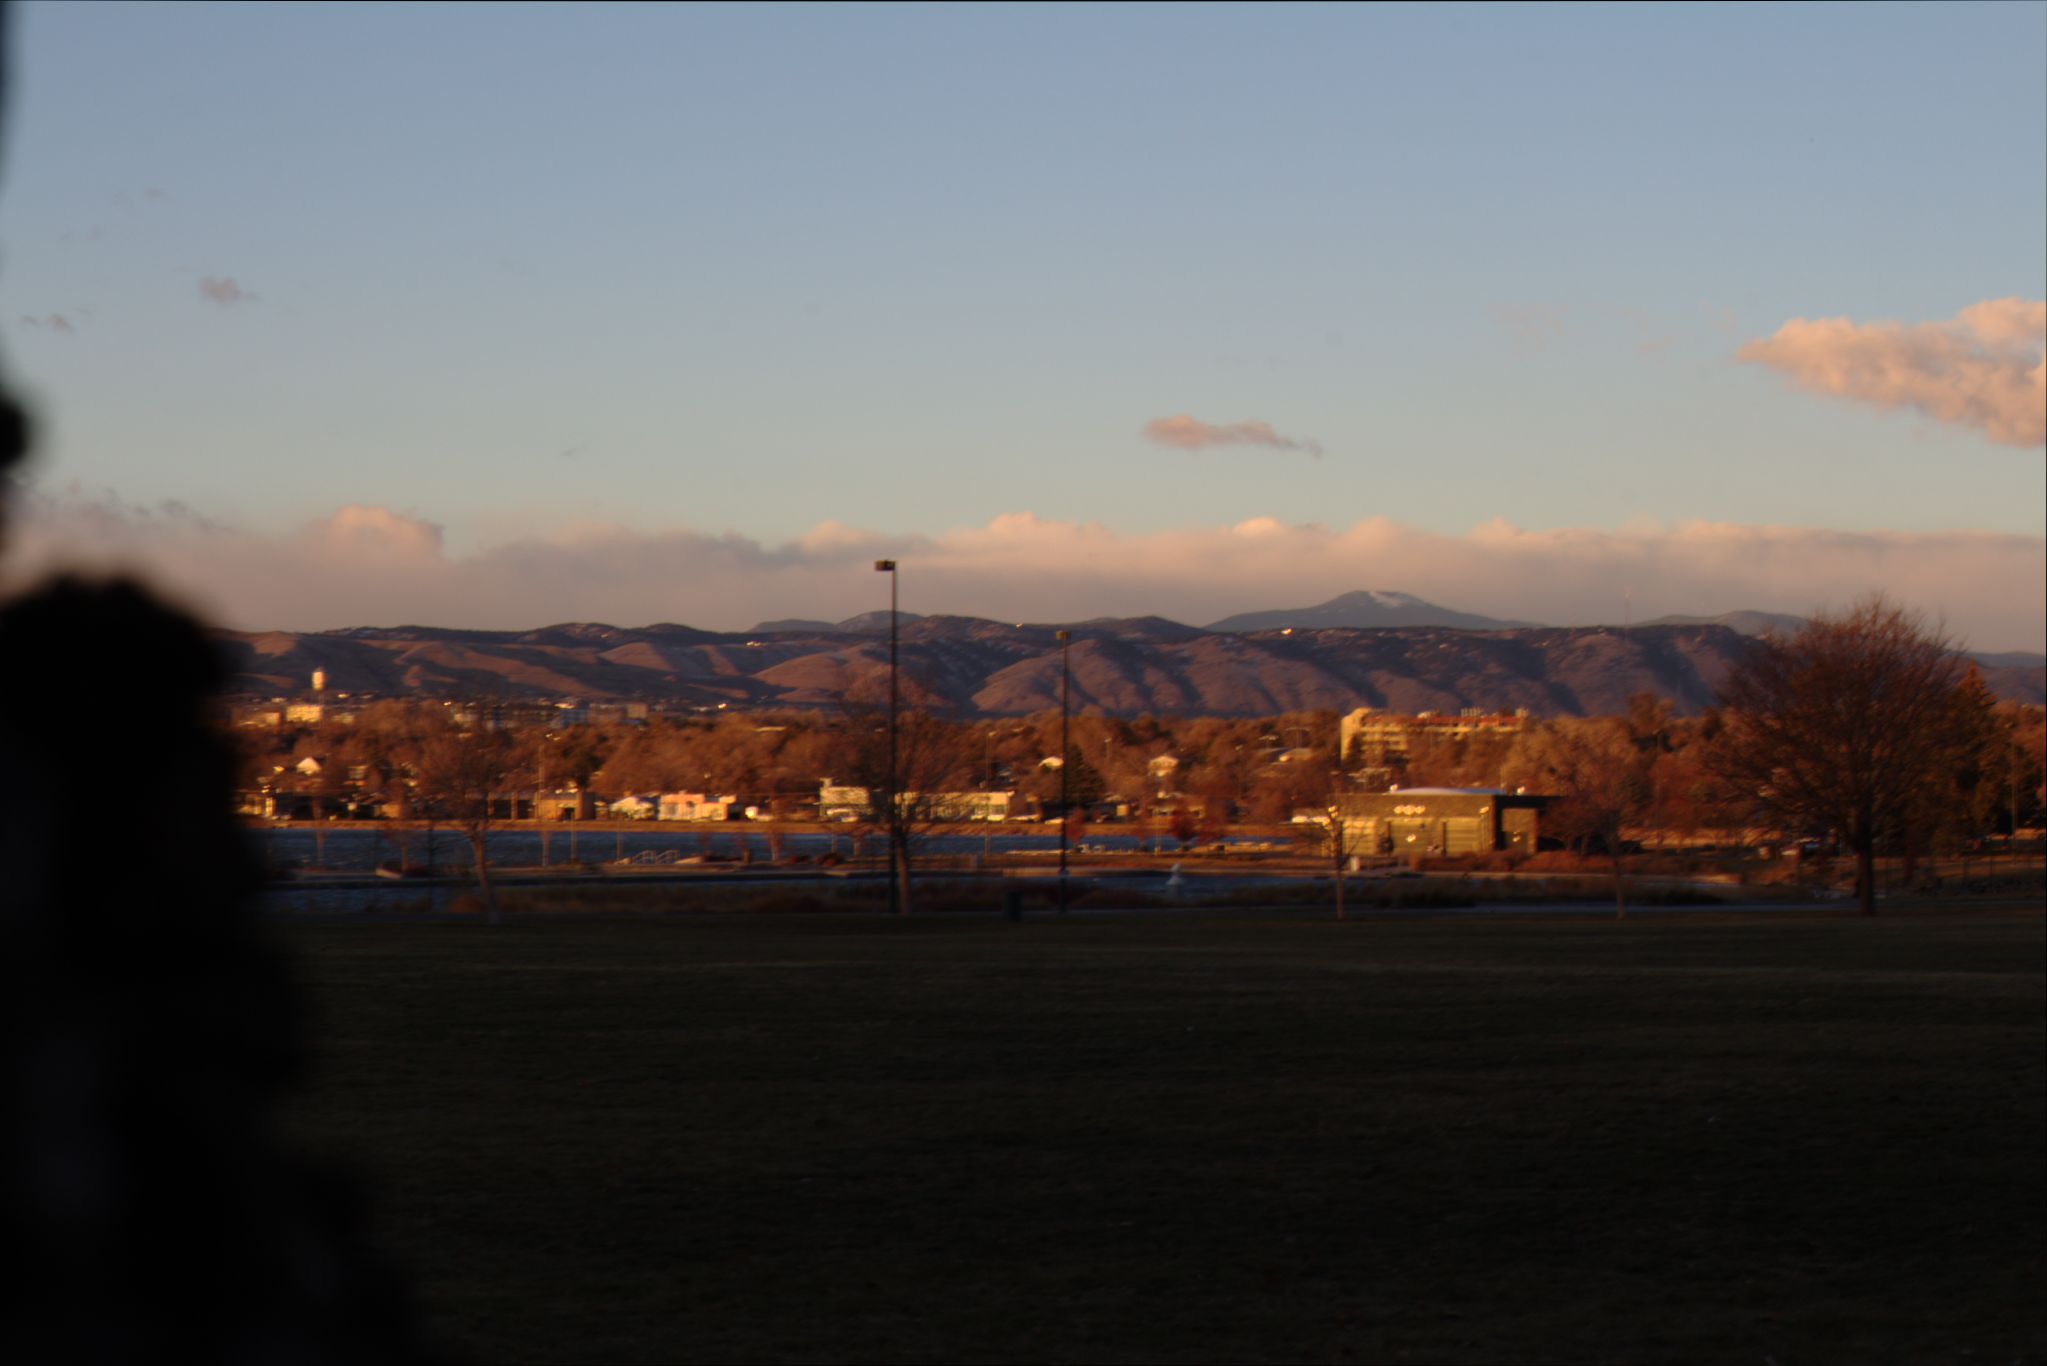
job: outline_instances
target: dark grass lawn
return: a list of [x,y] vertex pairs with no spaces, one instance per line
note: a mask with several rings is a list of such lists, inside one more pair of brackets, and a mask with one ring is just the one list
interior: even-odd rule
[[1523,918],[1325,921],[1296,918],[695,917],[298,924],[287,931],[313,992],[319,1061],[290,1121],[304,1145],[348,1161],[370,1183],[379,1237],[409,1274],[442,1342],[475,1361],[1195,1362],[1199,1361],[2002,1362],[2043,1360],[2043,925],[2039,914],[2003,916]]

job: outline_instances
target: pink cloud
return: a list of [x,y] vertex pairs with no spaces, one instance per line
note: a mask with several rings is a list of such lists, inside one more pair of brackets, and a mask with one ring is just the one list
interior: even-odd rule
[[1249,446],[1302,452],[1319,458],[1324,449],[1316,441],[1282,436],[1267,422],[1251,420],[1227,424],[1209,424],[1185,414],[1151,420],[1143,428],[1144,437],[1156,444],[1189,451],[1222,446]]
[[225,527],[184,508],[140,509],[73,494],[30,496],[13,509],[11,554],[0,565],[13,584],[59,563],[137,567],[218,620],[241,627],[325,628],[412,622],[509,629],[588,619],[633,625],[665,620],[729,630],[777,617],[845,617],[886,604],[870,567],[876,557],[898,558],[905,609],[1041,622],[1153,613],[1200,625],[1238,611],[1303,604],[1359,588],[1401,589],[1465,612],[1568,625],[1750,609],[1804,613],[1879,589],[1927,613],[1977,649],[2042,649],[2047,637],[2047,543],[2038,537],[1982,532],[1860,532],[1731,523],[1530,531],[1496,520],[1452,536],[1377,517],[1343,527],[1290,524],[1259,516],[1231,525],[1134,533],[1018,512],[936,535],[890,535],[829,523],[783,545],[683,528],[655,532],[582,524],[455,554],[435,523],[384,508],[354,507],[280,534]]
[[223,306],[229,306],[256,299],[256,295],[240,286],[234,278],[222,276],[208,276],[199,280],[198,291],[202,298]]
[[431,562],[439,560],[444,530],[439,525],[380,507],[352,505],[343,507],[324,520],[311,524],[304,532],[325,550],[340,555],[357,555]]
[[1856,323],[1846,318],[1791,319],[1769,337],[1749,342],[1736,352],[1736,359],[1777,370],[1801,388],[1889,409],[1909,408],[1941,422],[1977,429],[1995,443],[2025,447],[2047,441],[2047,302],[2008,297],[1970,305],[1949,321],[1913,324],[1893,322]]

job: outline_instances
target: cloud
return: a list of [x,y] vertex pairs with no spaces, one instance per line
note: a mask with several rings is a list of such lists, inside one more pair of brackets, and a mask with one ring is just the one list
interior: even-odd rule
[[199,281],[198,290],[202,298],[223,306],[230,306],[247,301],[254,301],[258,296],[240,286],[233,277],[219,276],[206,276]]
[[1521,306],[1499,305],[1492,310],[1494,322],[1523,350],[1541,350],[1562,337],[1565,329],[1566,312],[1563,308],[1550,305],[1537,304]]
[[1155,419],[1145,424],[1142,434],[1155,444],[1191,451],[1220,446],[1253,446],[1300,452],[1319,458],[1323,452],[1322,446],[1313,440],[1292,438],[1281,435],[1268,423],[1250,420],[1228,424],[1207,424],[1185,414]]
[[240,627],[310,629],[412,623],[511,629],[579,619],[638,625],[664,620],[728,630],[779,617],[843,618],[887,603],[870,565],[878,556],[899,559],[905,609],[1041,623],[1151,613],[1197,624],[1245,610],[1310,604],[1352,589],[1406,590],[1455,609],[1566,626],[1679,613],[1709,615],[1739,608],[1805,613],[1883,588],[1978,649],[2047,649],[2047,543],[2038,537],[1984,532],[1858,532],[1718,522],[1530,532],[1498,519],[1461,534],[1438,533],[1377,517],[1334,528],[1253,517],[1232,525],[1133,533],[1017,512],[935,535],[890,535],[829,522],[778,546],[735,534],[580,524],[458,553],[435,522],[391,509],[357,506],[275,533],[225,526],[176,503],[144,508],[70,490],[27,497],[16,510],[0,575],[15,583],[60,563],[137,567],[215,619]]
[[442,553],[443,531],[442,526],[376,506],[350,505],[342,508],[324,520],[312,524],[305,530],[329,553],[425,562],[437,561]]
[[1993,442],[2026,448],[2047,441],[2047,301],[2007,298],[1976,303],[1945,322],[1906,324],[1889,321],[1859,324],[1844,318],[1790,320],[1769,337],[1749,342],[1737,351],[1735,359],[1777,370],[1802,388],[1889,409],[1910,408],[1941,422],[1977,429]]
[[20,316],[19,320],[22,325],[34,329],[44,329],[66,335],[75,334],[76,328],[67,316],[61,313],[52,313],[43,317],[25,314]]

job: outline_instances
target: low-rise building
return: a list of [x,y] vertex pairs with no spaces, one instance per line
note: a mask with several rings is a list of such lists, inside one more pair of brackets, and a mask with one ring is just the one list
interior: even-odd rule
[[828,778],[819,786],[818,815],[820,820],[848,822],[864,819],[869,812],[871,803],[869,789],[864,786],[835,784]]
[[1345,762],[1377,765],[1405,755],[1419,738],[1458,740],[1480,735],[1513,735],[1526,730],[1530,721],[1526,708],[1511,712],[1488,712],[1478,709],[1465,709],[1455,716],[1427,711],[1408,716],[1362,706],[1343,716],[1339,723],[1339,754]]
[[[929,794],[927,808],[931,819],[943,821],[1003,821],[1010,818],[1015,792],[1005,791],[950,792]],[[923,803],[926,799],[922,794],[910,793],[904,796],[910,803]]]
[[597,803],[594,794],[587,790],[571,788],[537,794],[534,804],[534,819],[545,821],[586,821],[595,819]]
[[[1012,790],[991,791],[903,792],[899,796],[903,811],[917,822],[998,822],[1010,819],[1016,808],[1016,794]],[[847,822],[866,820],[874,814],[874,797],[869,787],[840,785],[826,781],[820,788],[817,817],[821,820]]]
[[1346,794],[1337,798],[1347,847],[1361,854],[1437,856],[1497,852],[1535,853],[1539,836],[1539,813],[1553,798],[1495,789],[1461,788],[1407,788],[1384,793]]
[[712,796],[704,793],[686,792],[663,793],[659,798],[657,819],[663,821],[724,821],[730,819],[731,808],[737,801],[736,795]]

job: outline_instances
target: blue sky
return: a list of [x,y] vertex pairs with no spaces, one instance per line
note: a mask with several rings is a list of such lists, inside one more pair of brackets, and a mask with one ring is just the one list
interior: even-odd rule
[[[1964,625],[1984,648],[2040,648],[2038,582],[1978,628],[1967,594],[1983,573],[2040,579],[2047,486],[2039,445],[1927,399],[1823,391],[1831,352],[1736,359],[1796,318],[1928,328],[1982,302],[2047,296],[2047,6],[1593,7],[382,7],[21,4],[0,219],[9,373],[47,417],[27,544],[76,537],[78,503],[97,501],[96,537],[189,569],[192,594],[239,625],[336,625],[407,602],[240,598],[210,559],[227,540],[328,545],[337,509],[380,509],[339,535],[354,554],[416,552],[450,574],[514,547],[582,547],[581,598],[424,597],[420,604],[498,625],[543,606],[615,620],[600,571],[690,579],[660,615],[740,627],[743,615],[833,614],[818,585],[875,543],[938,554],[1019,526],[1098,527],[1103,574],[1001,605],[1038,615],[1162,609],[1197,620],[1369,586],[1449,599],[1424,541],[1445,555],[1500,521],[1552,544],[1644,545],[1692,526],[1802,529],[1861,558],[1756,583],[1665,567],[1650,610],[1810,609],[1868,582]],[[1287,529],[1398,525],[1409,560],[1277,556],[1170,603],[1126,600],[1169,555],[1260,518]],[[1158,444],[1144,424],[1183,413],[1207,425],[1259,422],[1301,446]],[[924,581],[933,608],[986,612],[992,561]],[[1477,579],[1452,606],[1525,617],[1526,587]],[[823,544],[854,547],[809,577],[786,572]],[[190,508],[205,532],[165,527],[165,500]],[[1614,616],[1565,592],[1547,615]],[[740,547],[713,566],[674,547]]]

